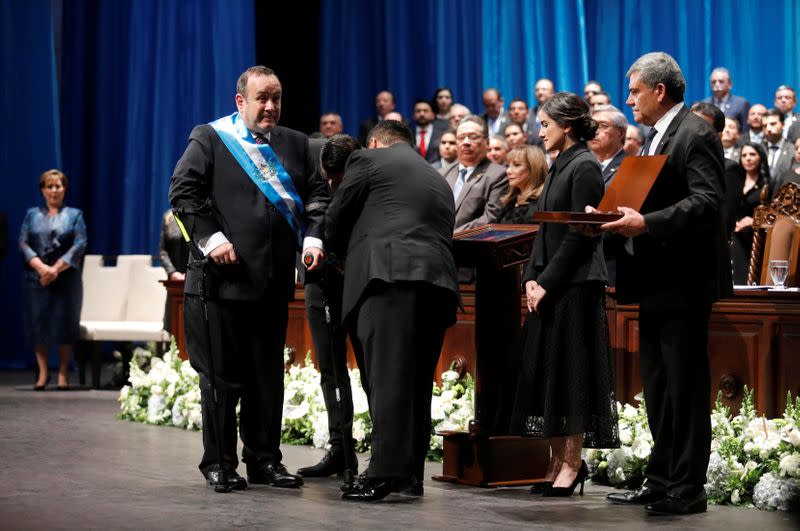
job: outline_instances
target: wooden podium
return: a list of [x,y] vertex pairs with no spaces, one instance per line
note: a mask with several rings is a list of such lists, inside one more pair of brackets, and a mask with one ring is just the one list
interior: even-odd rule
[[475,304],[475,344],[476,348],[475,389],[475,419],[471,421],[468,432],[443,432],[443,474],[432,479],[476,486],[490,487],[532,484],[543,479],[549,462],[548,440],[507,435],[517,371],[520,329],[520,269],[530,256],[534,237],[538,227],[534,225],[486,225],[455,234],[453,243],[457,266],[476,269]]

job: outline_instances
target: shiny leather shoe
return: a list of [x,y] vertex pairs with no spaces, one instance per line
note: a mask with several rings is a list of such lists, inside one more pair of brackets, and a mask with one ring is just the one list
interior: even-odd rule
[[707,497],[705,491],[702,490],[694,496],[684,497],[676,496],[669,494],[662,499],[646,505],[645,510],[648,514],[655,515],[682,515],[699,513],[707,511]]
[[367,479],[363,484],[357,485],[351,490],[342,494],[342,499],[352,501],[363,501],[368,502],[381,500],[391,493],[396,492],[400,492],[412,486],[415,482],[414,480],[405,478],[400,479],[396,478],[394,479]]
[[206,481],[208,485],[214,487],[215,492],[229,492],[232,490],[243,490],[247,489],[247,481],[234,470],[230,468],[223,468],[221,471],[217,465],[205,472]]
[[286,468],[282,463],[263,463],[247,467],[247,480],[253,484],[264,484],[276,487],[289,488],[295,488],[303,485],[303,480],[301,476],[290,474]]
[[584,484],[585,480],[588,476],[588,468],[584,460],[581,465],[572,484],[568,487],[560,487],[552,486],[548,489],[545,490],[540,494],[544,497],[568,497],[572,495],[577,485],[580,483],[580,488],[579,495],[583,496],[584,492]]
[[[315,465],[298,469],[298,475],[305,477],[328,477],[335,474],[340,476],[344,473],[346,462],[343,452],[339,449],[334,448],[326,452],[320,462]],[[358,464],[354,453],[350,456],[351,469],[354,474],[357,473]]]
[[530,493],[536,495],[543,495],[544,492],[552,488],[553,484],[553,481],[542,481],[532,485],[530,488]]
[[650,486],[646,483],[640,487],[632,491],[618,492],[609,493],[606,498],[609,501],[616,504],[637,505],[643,505],[655,502],[666,498],[666,490],[660,487]]

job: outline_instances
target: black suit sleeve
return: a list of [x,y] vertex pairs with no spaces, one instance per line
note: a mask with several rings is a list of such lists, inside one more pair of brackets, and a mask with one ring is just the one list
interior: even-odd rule
[[686,156],[686,178],[689,192],[685,198],[665,208],[648,214],[644,216],[647,232],[656,237],[666,237],[689,230],[696,226],[711,223],[722,207],[723,195],[723,158],[720,152],[721,146],[710,129],[694,135],[688,145]]
[[[590,259],[594,249],[593,241],[600,237],[591,238],[583,235],[575,229],[570,227],[561,243],[538,278],[538,282],[545,290],[550,291],[555,288],[561,287],[579,265]],[[583,212],[587,205],[597,207],[603,195],[604,187],[600,165],[590,161],[582,161],[575,170],[571,191],[570,209],[575,212]]]
[[304,219],[306,226],[305,236],[317,238],[322,240],[324,236],[325,211],[330,201],[330,195],[328,185],[323,179],[319,171],[319,164],[315,161],[314,152],[310,147],[308,139],[304,138],[304,152],[306,172],[305,176],[307,193],[303,199],[305,208]]
[[336,192],[325,214],[325,240],[329,250],[339,257],[344,258],[352,230],[362,210],[368,193],[369,177],[371,170],[371,163],[357,151],[349,157],[342,183]]
[[211,207],[210,196],[211,185],[210,181],[213,164],[213,154],[208,126],[196,126],[190,134],[189,143],[185,152],[177,164],[170,183],[169,200],[173,207],[184,210],[179,216],[192,240],[196,242],[209,237],[215,233],[223,231]]

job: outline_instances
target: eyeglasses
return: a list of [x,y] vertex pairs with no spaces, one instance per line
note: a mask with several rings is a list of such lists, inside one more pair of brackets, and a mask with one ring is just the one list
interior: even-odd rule
[[463,143],[468,140],[472,142],[476,142],[480,141],[483,137],[483,136],[476,133],[472,133],[474,134],[456,136],[458,137],[456,139],[458,143]]

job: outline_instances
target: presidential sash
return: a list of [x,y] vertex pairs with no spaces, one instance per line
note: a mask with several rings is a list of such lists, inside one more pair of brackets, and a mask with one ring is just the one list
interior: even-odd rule
[[210,123],[232,155],[253,182],[269,201],[285,218],[297,236],[298,246],[302,247],[302,241],[305,231],[305,227],[302,218],[304,207],[291,178],[280,162],[269,144],[257,144],[237,112]]

